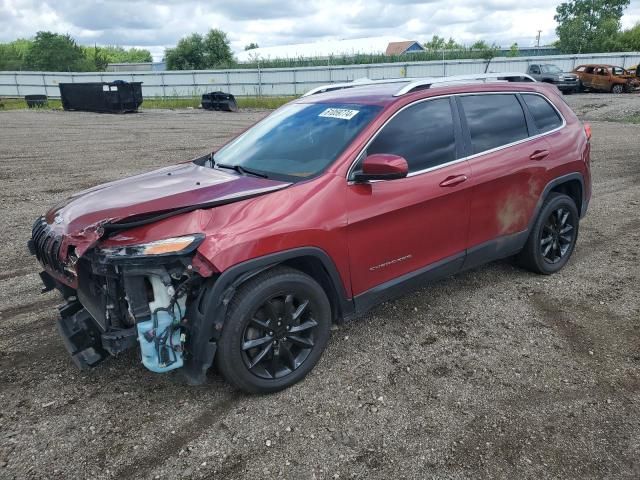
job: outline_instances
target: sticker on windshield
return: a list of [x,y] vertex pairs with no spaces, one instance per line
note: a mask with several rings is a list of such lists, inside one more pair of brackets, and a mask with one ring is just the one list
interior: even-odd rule
[[336,118],[340,119],[349,120],[360,112],[357,110],[346,109],[336,108],[328,108],[319,114],[319,117]]

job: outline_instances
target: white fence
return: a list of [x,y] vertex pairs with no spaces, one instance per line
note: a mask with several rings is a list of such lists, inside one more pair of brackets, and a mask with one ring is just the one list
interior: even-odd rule
[[[342,82],[364,77],[375,79],[406,77],[425,77],[479,73],[485,70],[486,62],[479,60],[449,60],[439,61],[293,68],[243,69],[201,71],[123,72],[73,73],[63,72],[0,72],[0,96],[19,97],[30,94],[45,94],[51,97],[59,97],[58,83],[114,81],[119,80],[142,82],[144,97],[185,97],[198,96],[206,92],[220,90],[239,96],[278,96],[299,95],[315,87],[334,82]],[[597,63],[627,67],[640,63],[640,52],[619,53],[495,58],[490,62],[489,71],[498,72],[525,72],[531,63],[553,63],[568,72],[580,64]]]

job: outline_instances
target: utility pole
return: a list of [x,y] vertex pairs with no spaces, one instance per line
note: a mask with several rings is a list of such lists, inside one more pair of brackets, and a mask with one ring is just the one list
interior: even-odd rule
[[538,30],[538,33],[536,37],[536,47],[539,48],[540,48],[540,42],[541,34],[541,30]]

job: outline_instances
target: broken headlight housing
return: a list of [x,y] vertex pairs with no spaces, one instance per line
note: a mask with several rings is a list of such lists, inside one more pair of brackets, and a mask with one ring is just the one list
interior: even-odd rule
[[151,257],[178,255],[188,254],[194,251],[200,244],[205,236],[201,234],[193,234],[189,235],[169,238],[140,244],[106,247],[98,248],[97,253],[110,259],[153,256]]

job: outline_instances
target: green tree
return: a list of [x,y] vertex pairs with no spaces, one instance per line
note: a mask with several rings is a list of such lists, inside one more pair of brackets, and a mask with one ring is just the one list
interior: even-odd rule
[[109,63],[134,63],[153,62],[150,50],[134,48],[126,49],[120,46],[106,46],[101,48],[102,53],[104,54]]
[[252,42],[250,43],[244,47],[245,52],[246,51],[259,48],[258,44],[254,42]]
[[25,55],[24,62],[24,67],[31,70],[54,71],[86,71],[91,69],[91,64],[85,56],[82,48],[78,46],[74,39],[67,34],[63,35],[50,32],[41,32],[37,33],[35,39]]
[[632,51],[640,51],[640,22],[633,27],[622,32],[619,37],[619,41],[621,46],[623,50]]
[[14,41],[6,44],[0,44],[0,70],[10,71],[11,70],[24,70],[24,59],[32,43],[30,40],[22,39],[18,39]]
[[429,51],[436,52],[444,50],[451,50],[462,49],[462,46],[456,42],[453,38],[449,38],[449,40],[446,40],[442,37],[437,36],[439,35],[434,35],[431,40],[427,42],[423,45],[425,49]]
[[507,54],[507,56],[512,57],[518,57],[519,55],[519,47],[517,42],[514,42],[510,47],[509,51]]
[[195,33],[181,39],[175,47],[170,49],[166,49],[165,54],[165,59],[168,70],[194,70],[206,68],[204,60],[205,56],[203,39],[201,35]]
[[233,57],[227,36],[225,33],[217,29],[211,29],[204,38],[201,34],[194,33],[180,40],[175,48],[165,50],[165,60],[167,64],[167,69],[172,70],[197,70],[224,67],[233,64]]
[[211,29],[204,38],[205,68],[212,68],[228,66],[234,63],[233,55],[228,38],[226,33],[218,29]]
[[478,51],[480,57],[486,61],[485,69],[485,73],[488,72],[489,66],[492,59],[496,57],[497,53],[500,51],[500,47],[494,43],[490,45],[483,40],[475,42],[471,47],[471,51]]
[[426,50],[433,51],[440,51],[444,49],[446,44],[446,42],[444,38],[437,35],[433,35],[432,39],[423,45]]
[[570,0],[559,5],[556,9],[556,14],[554,18],[558,24],[556,31],[559,38],[557,45],[564,53],[584,53],[612,51],[620,47],[619,31],[621,26],[620,22],[624,9],[630,4],[630,0]]

